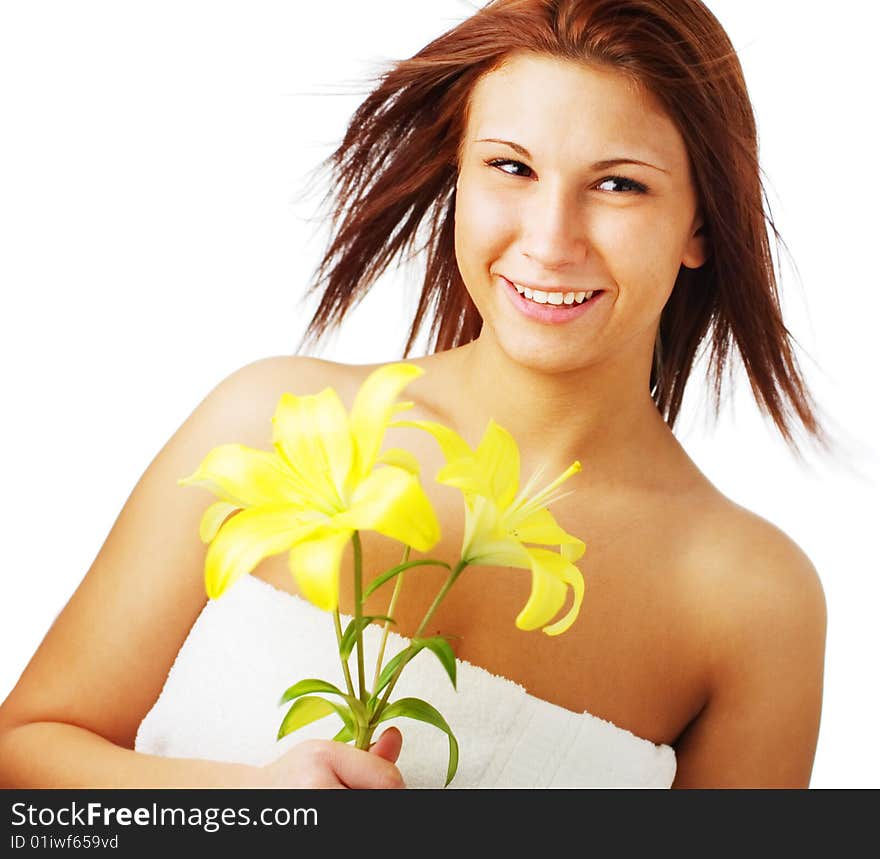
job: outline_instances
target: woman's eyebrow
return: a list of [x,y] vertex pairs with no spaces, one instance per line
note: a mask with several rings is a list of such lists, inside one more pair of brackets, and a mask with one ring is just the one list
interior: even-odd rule
[[[654,169],[668,174],[669,171],[650,163],[629,157],[619,157],[600,161],[593,163],[590,169],[595,170],[602,170],[611,168],[620,164],[636,164]],[[482,138],[474,142],[490,142],[502,144],[508,146],[518,153],[527,158],[532,159],[531,153],[524,147],[512,141],[495,138]]]

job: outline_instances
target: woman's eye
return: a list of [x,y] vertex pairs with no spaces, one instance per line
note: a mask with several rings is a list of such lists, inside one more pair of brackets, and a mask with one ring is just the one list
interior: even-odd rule
[[[615,193],[623,193],[627,192],[646,193],[648,188],[637,181],[621,176],[607,176],[596,186],[601,190],[611,191]],[[532,169],[519,161],[510,159],[493,159],[484,163],[509,175],[518,177],[529,178],[533,175]],[[610,187],[602,188],[607,185],[617,185],[617,189]]]
[[609,188],[603,188],[601,187],[610,183],[622,186],[622,190],[617,191],[614,193],[620,193],[628,191],[633,191],[644,194],[647,190],[646,186],[634,180],[625,177],[617,176],[608,176],[596,186],[602,190],[612,190]]
[[[523,176],[527,178],[531,173],[531,169],[519,161],[508,159],[495,159],[485,162],[490,166],[496,168],[509,175],[516,176]],[[520,169],[523,171],[528,171],[528,174],[521,172],[513,172]]]

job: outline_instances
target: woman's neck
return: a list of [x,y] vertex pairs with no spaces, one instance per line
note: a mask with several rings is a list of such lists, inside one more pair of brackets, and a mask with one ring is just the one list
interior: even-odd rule
[[571,372],[545,372],[512,360],[493,340],[482,335],[474,341],[444,354],[450,363],[448,377],[457,385],[452,417],[469,443],[477,444],[490,417],[511,433],[520,448],[522,473],[528,475],[540,463],[547,465],[547,474],[556,474],[578,459],[583,467],[583,478],[592,485],[664,483],[683,468],[695,469],[655,406],[648,389],[651,356],[625,356]]

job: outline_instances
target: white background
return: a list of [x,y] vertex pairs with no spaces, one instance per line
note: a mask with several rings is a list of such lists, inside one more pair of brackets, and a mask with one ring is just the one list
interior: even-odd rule
[[[219,379],[246,362],[295,350],[312,306],[299,304],[325,240],[312,222],[317,198],[299,199],[307,173],[330,151],[380,63],[412,54],[474,8],[460,0],[382,0],[309,4],[289,2],[49,2],[0,2],[0,286],[2,290],[2,509],[4,561],[0,583],[0,699],[10,691],[45,632],[91,564],[133,486],[163,444]],[[700,467],[730,497],[780,526],[807,551],[823,579],[829,613],[824,710],[812,787],[880,787],[880,747],[875,740],[880,700],[878,685],[878,444],[878,198],[875,35],[865,0],[838,0],[831,11],[821,2],[716,0],[709,3],[738,48],[759,122],[762,159],[777,223],[798,268],[783,263],[782,287],[789,326],[803,347],[803,368],[844,443],[834,458],[798,464],[759,415],[744,385],[713,430],[696,377],[678,435]],[[417,290],[413,275],[399,272],[383,280],[321,356],[361,364],[400,357]]]

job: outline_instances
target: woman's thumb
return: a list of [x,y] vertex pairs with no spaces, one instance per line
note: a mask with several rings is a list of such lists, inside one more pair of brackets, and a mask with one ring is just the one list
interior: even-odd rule
[[400,731],[394,727],[390,727],[383,732],[375,743],[370,746],[370,753],[375,754],[393,763],[397,761],[402,745],[402,736]]

